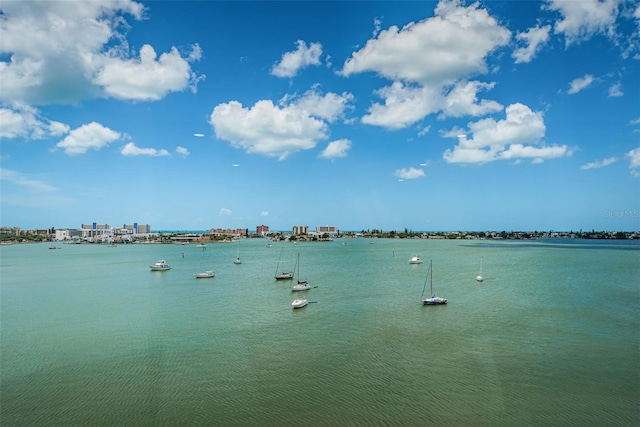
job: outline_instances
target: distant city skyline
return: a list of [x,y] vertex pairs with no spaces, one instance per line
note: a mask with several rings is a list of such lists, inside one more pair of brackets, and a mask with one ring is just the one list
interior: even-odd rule
[[0,226],[26,228],[74,227],[90,218],[134,218],[159,230],[206,230],[212,227],[239,228],[268,224],[271,230],[287,230],[296,225],[332,224],[342,230],[380,229],[385,230],[639,230],[640,224],[640,3],[624,1],[414,1],[261,2],[199,1],[169,2],[151,1],[38,2],[4,0],[0,6],[2,39],[0,46]]

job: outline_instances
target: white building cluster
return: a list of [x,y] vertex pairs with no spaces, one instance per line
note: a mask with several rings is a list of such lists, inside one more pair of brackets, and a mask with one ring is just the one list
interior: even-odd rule
[[70,241],[100,243],[120,243],[131,242],[136,239],[148,239],[151,235],[151,226],[147,224],[140,224],[136,223],[130,224],[125,224],[121,227],[112,227],[108,224],[99,224],[95,222],[89,224],[82,224],[80,228],[76,229],[55,229],[55,240],[60,241]]
[[294,225],[292,231],[292,235],[297,236],[303,235],[307,235],[319,238],[325,236],[334,237],[338,234],[338,230],[336,226],[322,225],[324,226],[316,226],[315,231],[309,231],[309,227],[306,225]]

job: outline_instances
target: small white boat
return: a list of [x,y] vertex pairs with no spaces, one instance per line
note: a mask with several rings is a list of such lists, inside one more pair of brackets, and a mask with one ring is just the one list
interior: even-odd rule
[[196,245],[196,247],[201,248],[206,248],[207,246],[207,245],[203,243],[200,243]]
[[214,271],[205,271],[205,272],[194,274],[195,278],[213,278],[215,275]]
[[[442,305],[447,303],[447,299],[443,297],[438,297],[433,293],[432,276],[432,261],[430,264],[427,278],[424,285],[421,297],[421,301],[423,305]],[[424,298],[424,293],[426,289],[427,279],[428,279],[430,283],[430,293],[432,296],[428,298]]]
[[163,271],[170,270],[172,267],[168,265],[165,260],[157,260],[154,265],[150,266],[151,271]]
[[409,261],[410,264],[421,264],[422,262],[421,258],[417,255],[415,256],[413,256]]
[[303,298],[297,298],[299,299],[295,299],[292,303],[292,307],[295,309],[301,308],[306,306],[308,304],[308,300]]

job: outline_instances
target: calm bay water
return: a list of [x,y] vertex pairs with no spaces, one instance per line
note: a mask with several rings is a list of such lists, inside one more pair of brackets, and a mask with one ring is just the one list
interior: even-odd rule
[[[205,251],[193,245],[123,245],[114,248],[94,245],[59,245],[59,250],[48,250],[48,244],[16,245],[0,247],[0,374],[0,423],[7,426],[140,425],[409,425],[639,425],[640,417],[640,241],[541,240],[522,242],[355,239],[296,244],[275,242],[270,249],[262,238],[240,241],[241,265],[233,265],[237,244],[209,244]],[[276,282],[273,277],[280,252],[291,270],[299,251],[302,275],[313,287],[303,294],[314,303],[294,311],[288,282]],[[449,299],[447,306],[421,306],[419,299],[431,258],[435,293]],[[148,267],[157,259],[166,259],[174,268],[167,272],[150,272]],[[193,273],[215,269],[215,279],[194,279]],[[425,263],[409,266],[408,259],[418,253]],[[475,282],[482,258],[484,283]]]

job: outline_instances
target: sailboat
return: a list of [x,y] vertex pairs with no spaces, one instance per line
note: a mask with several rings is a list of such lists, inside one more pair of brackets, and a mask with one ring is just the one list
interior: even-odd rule
[[[447,303],[447,299],[442,297],[438,297],[433,293],[432,276],[432,261],[430,261],[429,271],[424,285],[421,297],[421,301],[423,305],[441,305]],[[426,289],[427,279],[429,280],[430,284],[430,290],[431,298],[424,298],[424,293]]]
[[241,258],[239,256],[239,243],[240,241],[238,239],[237,251],[237,255],[234,261],[234,264],[242,264]]
[[483,282],[482,269],[482,259],[481,257],[480,267],[480,271],[478,276],[476,276],[476,281],[481,282]]
[[279,264],[280,266],[282,255],[283,249],[282,247],[280,257],[276,268],[275,275],[276,276],[274,276],[276,280],[289,280],[293,279],[294,273],[292,272],[283,272],[279,273]]
[[292,291],[302,291],[310,289],[310,284],[306,281],[300,281],[300,259],[299,254],[298,252],[297,264],[296,262],[297,274],[297,284],[293,285],[291,288]]

